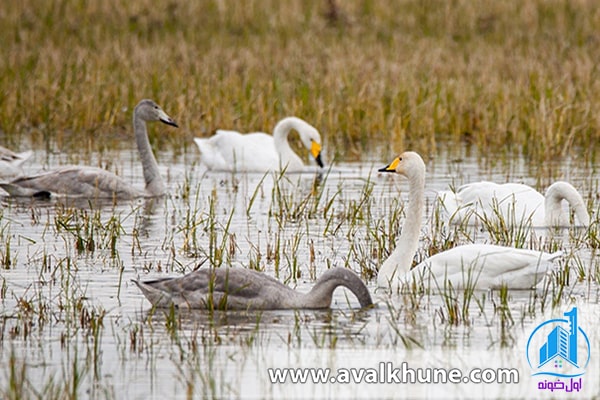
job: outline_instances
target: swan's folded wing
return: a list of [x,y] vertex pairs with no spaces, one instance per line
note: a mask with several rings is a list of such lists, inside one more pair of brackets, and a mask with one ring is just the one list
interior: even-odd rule
[[440,208],[442,215],[443,219],[452,223],[460,223],[461,218],[460,207],[460,202],[457,194],[452,191],[447,190],[437,192],[436,200]]
[[239,310],[250,309],[268,309],[281,308],[282,296],[292,290],[265,274],[243,268],[234,268],[222,267],[220,268],[205,268],[177,278],[166,278],[142,282],[134,281],[152,304],[158,307],[167,307],[172,304],[179,307],[202,309],[235,309]]
[[435,255],[426,260],[418,266],[423,274],[423,269],[429,269],[431,275],[441,282],[445,279],[450,280],[454,287],[465,287],[469,285],[480,289],[497,288],[504,284],[513,289],[530,289],[543,278],[548,270],[553,265],[552,260],[561,254],[550,254],[531,250],[483,244],[473,244],[469,245],[459,246]]
[[209,138],[203,139],[194,139],[202,155],[202,162],[210,169],[228,171],[255,172],[264,172],[275,169],[278,164],[278,156],[274,146],[273,136],[263,133],[259,133],[241,134],[235,131],[221,130],[217,130],[215,134]]
[[482,208],[486,210],[494,203],[500,193],[500,187],[502,186],[492,182],[483,181],[481,182],[476,182],[464,185],[459,188],[456,195],[459,196],[462,205],[478,208],[476,209],[480,212]]
[[509,226],[533,223],[534,226],[542,226],[544,219],[544,196],[529,186],[516,183],[497,184],[492,182],[483,181],[462,185],[456,193],[460,204],[464,209],[463,214],[468,209],[473,214],[477,215],[480,219],[493,220],[500,218]]
[[437,196],[438,200],[442,206],[443,218],[451,223],[458,224],[466,223],[471,224],[476,223],[475,217],[485,215],[489,210],[489,205],[493,204],[494,194],[499,185],[492,182],[483,181],[466,184],[459,187],[456,191],[440,191]]
[[115,196],[120,197],[124,194],[130,194],[132,191],[131,186],[111,172],[99,168],[89,167],[69,166],[31,176],[18,178],[7,184],[0,184],[1,187],[13,196],[36,196],[54,194],[65,194],[77,196],[102,197],[110,197]]

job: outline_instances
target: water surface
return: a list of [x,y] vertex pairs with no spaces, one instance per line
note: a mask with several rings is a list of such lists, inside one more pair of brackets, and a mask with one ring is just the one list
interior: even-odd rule
[[[63,397],[69,393],[92,398],[179,398],[207,396],[240,398],[325,397],[340,395],[346,398],[418,397],[459,398],[541,397],[524,359],[524,346],[534,327],[550,317],[558,318],[575,304],[580,309],[580,326],[585,327],[592,343],[592,362],[585,378],[585,396],[598,392],[600,336],[596,327],[600,315],[598,258],[585,231],[569,229],[554,239],[570,254],[562,263],[573,269],[567,285],[561,290],[551,284],[543,291],[476,292],[470,300],[458,292],[454,298],[426,294],[390,295],[376,291],[375,272],[391,248],[398,229],[402,224],[408,186],[404,179],[375,172],[389,161],[337,165],[317,179],[314,173],[291,175],[210,173],[198,166],[196,152],[178,156],[161,154],[159,159],[171,193],[166,198],[113,203],[71,199],[29,200],[1,199],[0,237],[2,252],[0,318],[0,393],[19,393],[8,386],[12,379],[26,396]],[[153,310],[130,279],[181,275],[204,263],[232,263],[260,270],[300,291],[307,292],[325,269],[337,266],[351,268],[364,278],[378,305],[370,310],[358,310],[358,302],[344,288],[336,291],[331,310],[317,311],[220,312]],[[595,212],[597,180],[592,167],[571,162],[547,166],[543,174],[524,160],[494,162],[468,153],[440,156],[428,162],[426,215],[417,259],[425,257],[431,244],[457,233],[435,224],[434,200],[436,191],[483,179],[499,182],[518,181],[543,189],[552,179],[567,179],[580,190]],[[416,385],[270,384],[267,368],[296,366],[341,368],[358,367],[376,368],[381,361],[399,364],[403,361],[419,366],[470,368],[490,366],[519,368],[521,380],[519,385]],[[93,155],[88,162],[110,168],[138,187],[143,187],[141,168],[128,151]],[[25,167],[30,172],[64,163],[64,156],[38,157]],[[453,238],[458,242],[495,240],[478,228]]]

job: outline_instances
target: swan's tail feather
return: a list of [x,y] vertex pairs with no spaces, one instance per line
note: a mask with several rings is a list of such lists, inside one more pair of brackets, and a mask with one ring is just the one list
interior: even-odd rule
[[29,150],[30,151],[27,151],[19,153],[16,154],[15,166],[19,167],[33,155],[33,151]]
[[10,195],[14,197],[37,197],[44,198],[48,196],[43,195],[39,195],[43,192],[45,194],[50,192],[45,191],[41,191],[29,188],[23,187],[13,183],[0,183],[0,187],[6,191]]
[[161,280],[150,281],[148,282],[143,282],[136,279],[132,279],[132,282],[136,284],[150,303],[156,307],[167,307],[173,302],[168,294],[161,290],[150,285]]
[[199,149],[200,153],[203,154],[207,152],[207,151],[206,147],[207,143],[206,139],[198,138],[194,138],[194,141]]
[[550,254],[547,260],[546,264],[546,269],[545,273],[549,275],[559,270],[561,264],[553,261],[555,261],[561,258],[565,255],[564,251],[557,251],[555,252]]

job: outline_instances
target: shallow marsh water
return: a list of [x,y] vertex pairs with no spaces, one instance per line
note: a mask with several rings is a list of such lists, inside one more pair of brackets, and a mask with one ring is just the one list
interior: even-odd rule
[[[109,202],[1,199],[0,239],[2,251],[0,289],[0,393],[8,397],[177,398],[196,397],[295,398],[342,396],[346,398],[425,397],[456,398],[545,397],[537,388],[525,359],[525,344],[534,327],[549,318],[558,318],[574,305],[579,306],[580,326],[585,328],[591,343],[591,360],[580,397],[597,396],[600,385],[600,333],[596,325],[600,317],[600,273],[597,254],[587,232],[570,229],[554,240],[569,254],[562,263],[572,270],[567,284],[561,289],[555,281],[540,291],[476,292],[472,298],[419,294],[390,296],[376,291],[376,269],[391,248],[398,229],[402,224],[407,182],[400,178],[380,175],[375,171],[389,161],[337,165],[317,181],[312,173],[282,177],[277,175],[208,173],[197,165],[197,153],[193,150],[180,156],[160,155],[163,177],[167,177],[171,195],[163,199]],[[347,290],[336,290],[331,311],[218,312],[153,310],[131,280],[187,273],[202,263],[236,262],[262,271],[305,293],[326,268],[338,266],[350,267],[365,279],[378,305],[374,309],[358,310],[358,303]],[[267,369],[273,367],[377,368],[380,362],[393,362],[397,368],[403,360],[416,367],[480,368],[491,367],[519,368],[521,382],[515,385],[489,384],[430,385],[388,384],[271,384]],[[493,164],[478,155],[441,156],[428,163],[426,216],[417,260],[425,257],[430,246],[494,239],[477,228],[464,233],[435,223],[433,199],[437,190],[483,179],[499,182],[513,180],[544,187],[551,179],[537,179],[536,168],[521,160]],[[552,177],[571,181],[589,202],[595,222],[598,182],[593,173],[596,166],[581,166],[574,163],[546,167]],[[109,167],[139,187],[143,186],[141,168],[129,152],[108,152],[86,161]],[[37,159],[26,166],[28,172],[65,162],[59,155],[43,160]]]

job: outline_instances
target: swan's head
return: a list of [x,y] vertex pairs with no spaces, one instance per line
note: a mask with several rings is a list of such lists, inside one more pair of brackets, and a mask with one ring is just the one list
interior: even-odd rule
[[321,153],[322,147],[321,142],[321,138],[320,134],[316,128],[302,120],[302,124],[298,125],[297,130],[300,136],[302,142],[305,147],[309,150],[311,155],[312,155],[319,166],[323,169],[324,165],[321,158]]
[[304,145],[310,152],[319,166],[323,169],[324,165],[321,158],[321,148],[322,150],[321,142],[321,138],[319,132],[311,126],[304,131],[300,133],[301,139]]
[[135,116],[140,118],[145,121],[160,121],[171,126],[178,127],[176,123],[164,110],[153,101],[148,99],[143,99],[145,100],[140,101],[135,108],[134,113]]
[[275,127],[273,136],[277,147],[277,141],[287,141],[287,135],[292,129],[298,132],[302,143],[310,152],[321,169],[324,165],[321,158],[321,137],[317,129],[305,121],[297,117],[287,117],[279,121]]
[[425,173],[425,164],[419,153],[407,151],[397,157],[388,165],[378,170],[380,172],[394,172],[402,175],[409,179],[409,180],[416,177],[422,177]]

